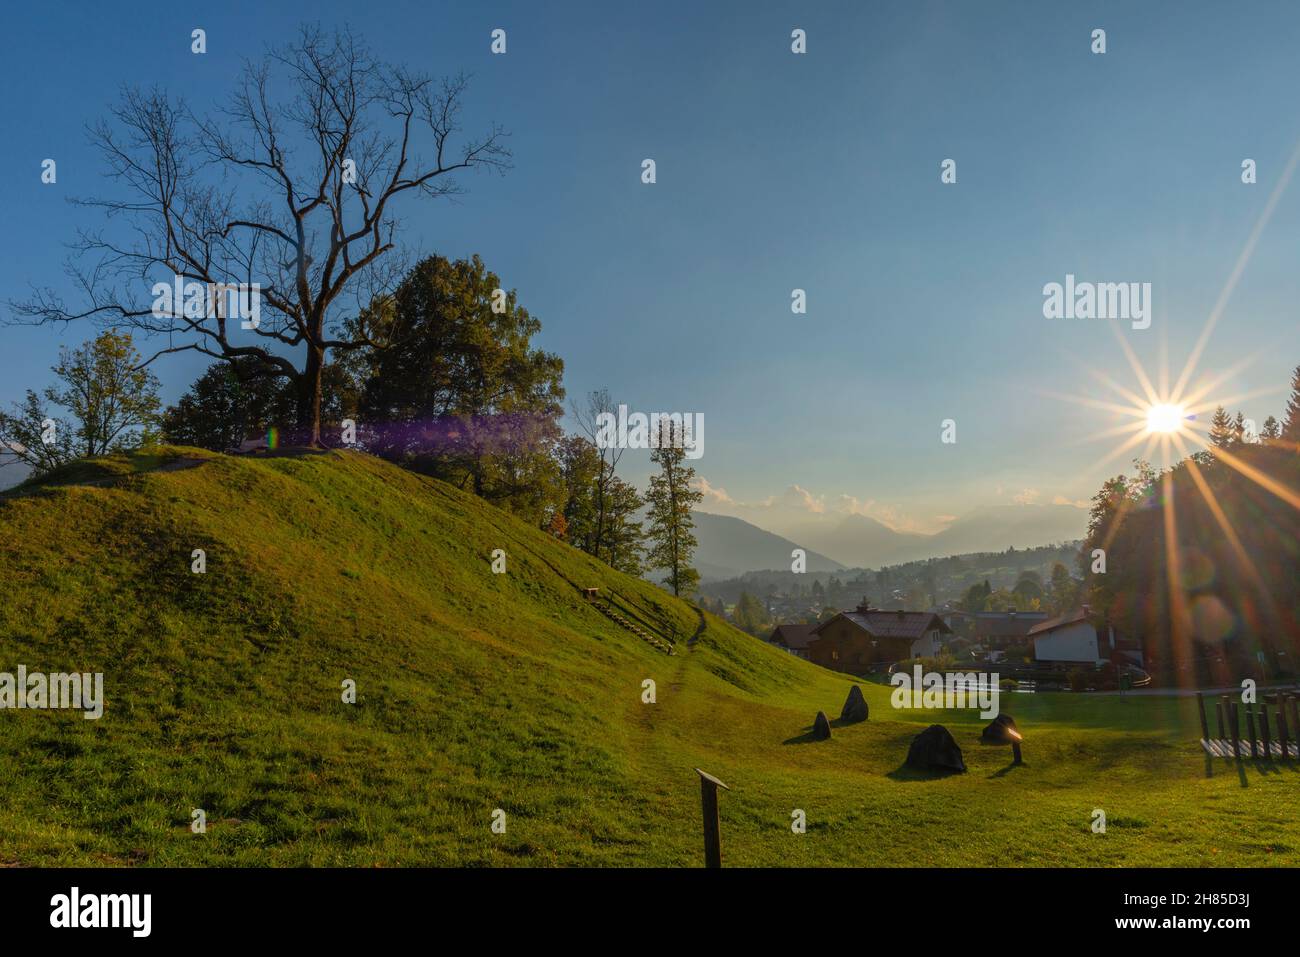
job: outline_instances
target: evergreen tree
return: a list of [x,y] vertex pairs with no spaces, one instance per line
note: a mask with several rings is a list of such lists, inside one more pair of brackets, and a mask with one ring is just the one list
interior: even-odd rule
[[1243,413],[1239,410],[1236,414],[1233,424],[1233,445],[1240,445],[1245,444],[1246,440],[1246,435],[1245,422]]
[[1232,445],[1235,437],[1232,419],[1223,407],[1219,406],[1215,411],[1213,416],[1209,435],[1210,443],[1217,448],[1226,449]]
[[699,579],[698,572],[690,565],[697,542],[693,530],[692,507],[703,499],[702,493],[693,487],[696,471],[685,463],[684,436],[678,435],[671,421],[661,421],[657,446],[650,459],[661,468],[659,474],[652,477],[647,495],[650,545],[647,560],[649,568],[667,571],[665,582],[676,596],[689,595],[695,590]]
[[1300,366],[1297,366],[1293,374],[1292,387],[1286,410],[1284,421],[1281,431],[1281,438],[1290,443],[1300,445]]
[[1281,431],[1280,424],[1274,416],[1270,415],[1265,420],[1261,434],[1261,438],[1266,441],[1275,440],[1280,437]]

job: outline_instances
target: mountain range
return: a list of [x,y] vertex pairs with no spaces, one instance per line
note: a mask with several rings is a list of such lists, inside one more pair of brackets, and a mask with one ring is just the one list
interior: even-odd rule
[[[698,543],[694,564],[703,579],[714,580],[733,578],[751,570],[774,569],[787,569],[791,567],[793,550],[800,547],[791,541],[738,518],[708,513],[694,512],[695,532]],[[817,552],[806,549],[806,572],[826,572],[843,570],[846,566]]]
[[981,507],[954,520],[945,530],[932,534],[900,532],[871,517],[852,513],[836,520],[825,518],[786,530],[786,535],[776,535],[740,518],[695,512],[697,540],[696,566],[705,579],[733,578],[746,571],[789,568],[794,547],[807,549],[808,571],[831,571],[846,568],[875,568],[910,561],[976,552],[1004,551],[1010,547],[1031,547],[1081,539],[1086,531],[1087,511],[1071,505],[1012,505]]

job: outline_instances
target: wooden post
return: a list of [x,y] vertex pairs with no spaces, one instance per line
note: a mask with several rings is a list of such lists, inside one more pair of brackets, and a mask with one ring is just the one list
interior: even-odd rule
[[1260,722],[1263,756],[1265,760],[1272,761],[1270,730],[1270,726],[1267,701],[1265,700],[1262,704],[1260,711]]
[[703,817],[705,864],[707,868],[721,868],[720,835],[720,817],[718,801],[718,787],[729,790],[728,786],[716,778],[696,767],[701,780],[701,793]]
[[1233,701],[1228,703],[1229,713],[1229,717],[1233,756],[1238,759],[1241,756],[1240,747],[1240,738],[1239,707],[1237,702]]
[[1298,746],[1300,746],[1300,708],[1297,703],[1297,697],[1288,694],[1287,698],[1290,720],[1290,727],[1292,730],[1292,735],[1296,740]]
[[1286,712],[1286,697],[1283,693],[1279,692],[1277,700],[1278,708],[1277,712],[1279,741],[1283,760],[1289,760],[1288,726]]
[[1225,699],[1221,697],[1216,702],[1218,737],[1220,741],[1227,741],[1225,718]]
[[1202,738],[1208,743],[1209,739],[1209,735],[1204,700],[1202,693],[1198,691],[1196,697]]
[[1258,758],[1256,735],[1256,727],[1254,705],[1246,705],[1246,724],[1249,735],[1250,754],[1252,759]]

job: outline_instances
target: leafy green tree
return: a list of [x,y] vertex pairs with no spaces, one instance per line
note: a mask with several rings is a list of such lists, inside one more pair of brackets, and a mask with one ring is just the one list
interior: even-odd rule
[[[245,439],[264,434],[273,427],[283,430],[295,428],[299,395],[296,383],[254,357],[242,357],[229,362],[214,362],[162,416],[162,430],[169,442],[225,452],[237,447]],[[339,427],[345,418],[355,418],[357,414],[357,386],[347,365],[330,362],[322,371],[321,430],[330,440],[326,444],[336,444]]]
[[677,596],[690,595],[697,587],[700,574],[690,565],[697,542],[693,532],[692,507],[702,500],[702,493],[694,487],[695,471],[685,463],[684,436],[676,435],[674,423],[661,421],[657,448],[652,452],[651,461],[659,466],[659,473],[651,477],[646,500],[649,506],[649,545],[647,562],[650,568],[667,571],[665,582]]
[[986,610],[986,603],[992,592],[990,583],[986,580],[982,583],[977,583],[970,586],[966,591],[960,603],[962,609],[969,612],[976,612]]
[[646,502],[634,486],[613,475],[605,491],[605,519],[599,556],[612,567],[631,575],[640,576],[645,572],[645,533],[642,522],[637,518]]
[[416,265],[390,299],[375,303],[366,318],[367,327],[376,328],[390,347],[364,355],[359,361],[361,434],[367,449],[388,459],[464,488],[533,522],[544,522],[563,498],[559,465],[552,454],[561,437],[558,421],[563,409],[562,360],[531,345],[541,326],[478,258],[453,261],[434,255]]
[[559,443],[557,449],[564,499],[560,511],[566,520],[567,539],[571,544],[599,558],[618,570],[635,575],[643,574],[644,532],[638,516],[645,503],[635,487],[612,475],[612,464],[601,456],[595,445],[584,436],[567,436]]
[[594,445],[583,436],[566,436],[558,443],[556,452],[564,491],[564,499],[561,509],[567,524],[567,540],[574,546],[590,554],[595,554],[597,549],[595,489],[598,474],[603,465]]
[[231,363],[213,363],[163,416],[162,429],[169,442],[224,452],[236,447],[245,439],[272,426],[284,426],[295,421],[296,399],[281,377],[256,374],[259,360],[246,356]]
[[742,590],[736,605],[733,617],[737,626],[748,633],[757,634],[763,630],[770,621],[763,603],[755,596],[746,591]]
[[[156,438],[159,419],[158,380],[144,365],[129,333],[107,330],[75,349],[61,348],[58,363],[51,368],[59,383],[45,388],[42,399],[29,389],[24,402],[10,414],[0,413],[0,442],[38,475],[74,458],[95,456],[140,446]],[[50,413],[50,406],[66,409],[67,420]]]
[[0,452],[8,452],[12,457],[7,460],[0,459],[0,465],[25,464],[33,474],[39,476],[77,458],[77,452],[73,444],[73,428],[53,412],[45,399],[29,388],[22,403],[14,405],[11,413],[0,412]]
[[1024,570],[1020,575],[1012,591],[1028,602],[1035,600],[1040,600],[1045,596],[1040,575],[1034,570]]
[[1062,562],[1057,562],[1052,566],[1048,596],[1049,609],[1054,616],[1064,614],[1078,605],[1078,582],[1071,576],[1067,567]]

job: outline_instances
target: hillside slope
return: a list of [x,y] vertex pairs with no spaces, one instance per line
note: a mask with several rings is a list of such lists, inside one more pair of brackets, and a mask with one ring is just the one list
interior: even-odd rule
[[[0,496],[0,670],[104,672],[106,705],[100,721],[66,711],[0,711],[0,864],[699,864],[698,765],[732,785],[722,804],[726,864],[918,864],[1203,863],[1211,843],[1223,864],[1295,861],[1294,774],[1272,775],[1243,790],[1234,774],[1205,779],[1183,705],[1096,698],[1013,700],[1009,705],[1026,732],[1028,766],[1008,774],[1006,751],[975,746],[980,721],[972,712],[940,718],[957,733],[972,774],[924,781],[900,769],[909,739],[934,715],[889,709],[887,688],[865,685],[873,719],[814,745],[805,734],[817,709],[837,715],[850,681],[783,654],[639,580],[623,576],[465,493],[352,452],[231,458],[184,448],[91,461]],[[668,656],[599,613],[579,592],[592,586],[677,648]],[[1114,825],[1105,840],[1089,833],[1091,809],[1104,806]],[[808,834],[790,833],[794,808],[808,811]],[[191,811],[206,811],[207,833],[190,833]],[[641,703],[645,678],[657,682],[657,703]],[[193,549],[206,552],[206,573],[191,572]],[[493,550],[505,551],[506,573],[491,572]],[[507,812],[504,835],[489,827],[497,808]],[[356,681],[356,704],[340,700],[346,679]]]

